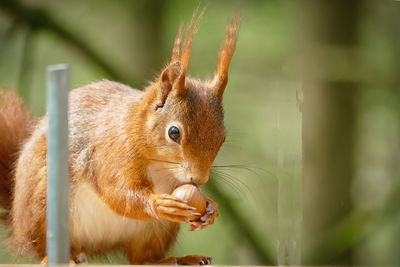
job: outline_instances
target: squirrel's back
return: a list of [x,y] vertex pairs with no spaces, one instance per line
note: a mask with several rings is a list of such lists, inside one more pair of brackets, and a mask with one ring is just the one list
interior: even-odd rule
[[69,95],[69,145],[72,163],[78,169],[83,168],[82,163],[86,163],[92,148],[91,147],[94,143],[92,139],[96,136],[96,132],[105,131],[105,127],[110,123],[115,122],[119,117],[125,113],[117,112],[118,109],[123,107],[129,103],[139,103],[142,96],[143,92],[120,83],[106,80],[102,80],[82,87],[77,88],[71,91]]

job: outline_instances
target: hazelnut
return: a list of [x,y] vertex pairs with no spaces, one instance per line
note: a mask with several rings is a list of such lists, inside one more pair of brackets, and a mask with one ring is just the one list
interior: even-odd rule
[[[187,201],[187,204],[195,208],[197,209],[195,211],[203,215],[206,211],[207,204],[207,200],[201,189],[194,185],[190,184],[185,184],[175,189],[172,194],[175,197],[179,199]],[[197,216],[192,219],[196,220],[200,218],[200,216]]]

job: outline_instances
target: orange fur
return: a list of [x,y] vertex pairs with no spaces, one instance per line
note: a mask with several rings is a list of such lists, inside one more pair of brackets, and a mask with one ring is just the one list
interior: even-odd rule
[[2,92],[0,90],[0,131],[1,135],[0,142],[0,205],[9,210],[11,206],[11,199],[13,183],[12,174],[13,176],[13,166],[23,141],[30,135],[34,121],[32,114],[28,111],[26,109],[23,104],[21,99],[12,91]]
[[227,82],[228,78],[228,71],[231,60],[236,48],[240,26],[241,14],[236,16],[236,17],[232,15],[228,24],[226,35],[222,48],[219,54],[218,63],[218,67],[217,72],[214,79],[214,84],[215,88],[219,93],[222,98]]
[[187,72],[190,58],[193,39],[198,27],[199,22],[205,10],[204,8],[197,17],[198,7],[194,13],[188,26],[187,26],[183,43],[181,48],[182,28],[184,27],[181,25],[177,36],[175,40],[172,55],[171,62],[178,61],[182,62],[182,74],[177,81],[178,88],[183,88],[185,85],[185,79]]
[[190,56],[191,54],[191,50],[193,39],[198,27],[199,22],[203,14],[205,9],[203,9],[199,15],[198,17],[197,14],[198,9],[196,9],[188,26],[186,30],[184,41],[182,46],[181,61],[183,65],[183,74],[186,75],[189,63]]
[[[180,223],[189,223],[191,227],[200,229],[212,224],[215,218],[219,216],[216,203],[208,198],[208,212],[198,221],[186,221],[196,212],[180,200],[174,199],[170,195],[177,186],[187,183],[194,183],[200,186],[207,182],[211,166],[222,144],[226,134],[223,122],[222,93],[215,90],[214,84],[187,77],[187,70],[193,37],[202,13],[196,19],[196,12],[186,31],[182,51],[180,47],[182,27],[175,41],[170,63],[157,79],[142,92],[122,84],[105,80],[97,82],[72,90],[69,95],[70,203],[71,258],[77,262],[83,252],[90,254],[102,254],[114,249],[124,249],[130,263],[209,264],[211,258],[197,255],[178,258],[174,257],[164,258],[175,242]],[[19,253],[33,253],[41,257],[46,257],[46,147],[47,115],[36,126],[32,135],[26,140],[16,163],[11,213],[11,242]],[[238,36],[228,32],[219,65],[224,67],[218,73],[225,74]],[[180,129],[180,139],[174,141],[168,134],[171,125]],[[9,155],[11,150],[0,145],[0,152]],[[6,184],[10,181],[9,170],[1,171],[8,175],[4,180]],[[27,126],[30,120],[22,119],[17,122]],[[239,28],[237,21],[229,27]],[[26,112],[18,108],[19,117]],[[28,134],[23,134],[17,140],[25,139]],[[4,122],[17,123],[5,117]],[[11,194],[6,194],[6,205]]]
[[183,29],[183,25],[181,24],[179,28],[178,33],[176,37],[174,42],[174,46],[172,51],[171,62],[178,61],[182,60],[181,59],[181,41]]

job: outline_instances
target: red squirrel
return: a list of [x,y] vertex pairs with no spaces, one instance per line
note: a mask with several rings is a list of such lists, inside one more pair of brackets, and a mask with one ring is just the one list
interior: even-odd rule
[[[207,198],[207,213],[194,222],[189,219],[198,214],[195,209],[171,194],[174,189],[183,184],[203,185],[208,181],[211,166],[226,136],[223,118],[222,97],[228,81],[228,70],[238,39],[240,16],[232,17],[228,24],[225,40],[219,54],[217,72],[212,80],[207,81],[191,78],[187,74],[192,42],[200,17],[194,15],[184,34],[181,26],[174,43],[171,60],[155,81],[142,91],[120,83],[104,80],[71,90],[69,97],[70,242],[71,248],[71,261],[77,263],[87,260],[86,255],[97,255],[121,248],[131,264],[179,264],[200,265],[211,264],[212,257],[193,255],[182,257],[166,257],[166,254],[175,243],[180,223],[188,223],[192,229],[201,229],[212,224],[219,215],[216,202]],[[0,94],[0,204],[9,211],[6,215],[11,229],[11,243],[18,253],[33,254],[46,261],[46,147],[47,115],[36,121],[15,93],[10,91]]]

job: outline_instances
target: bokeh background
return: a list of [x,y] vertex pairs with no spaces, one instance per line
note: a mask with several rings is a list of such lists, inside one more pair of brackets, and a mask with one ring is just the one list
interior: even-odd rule
[[[332,264],[393,265],[400,264],[400,179],[400,2],[393,0],[324,1],[310,0],[189,1],[101,0],[0,0],[0,87],[18,91],[37,116],[45,114],[45,69],[48,64],[69,63],[72,89],[105,78],[119,81],[141,89],[158,74],[169,60],[174,38],[181,22],[188,22],[194,10],[205,6],[206,10],[194,41],[189,74],[201,78],[211,77],[216,69],[217,55],[223,40],[227,20],[235,11],[243,14],[240,36],[230,69],[230,79],[224,96],[225,120],[229,135],[215,163],[210,181],[205,187],[206,193],[220,204],[221,217],[212,226],[200,231],[190,232],[183,226],[171,255],[202,254],[213,257],[217,265],[307,265]],[[7,227],[3,225],[0,255],[0,263],[38,263],[38,259],[14,257],[7,247]],[[92,263],[127,263],[121,254],[115,253],[102,258],[90,259]]]

